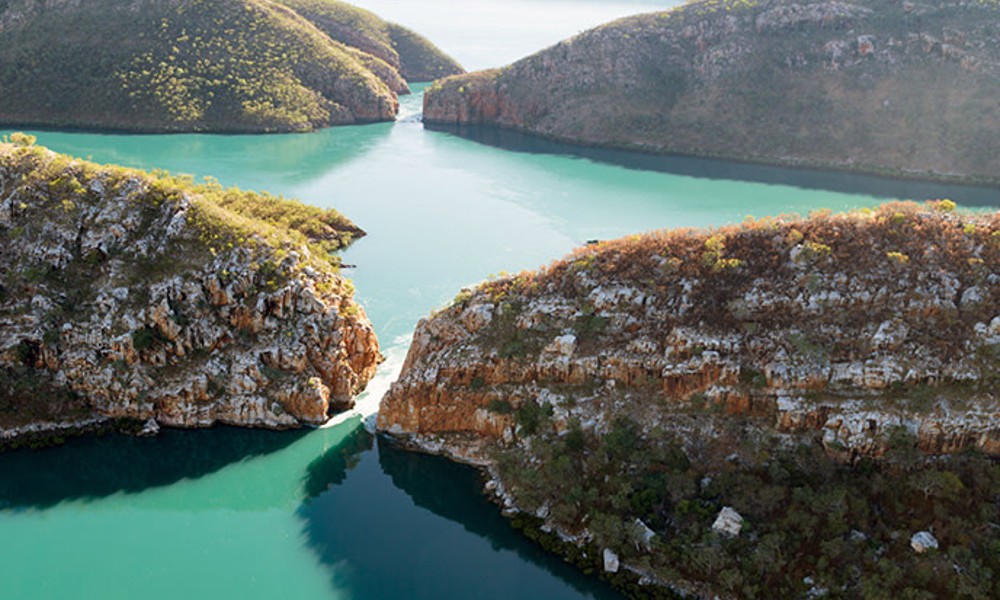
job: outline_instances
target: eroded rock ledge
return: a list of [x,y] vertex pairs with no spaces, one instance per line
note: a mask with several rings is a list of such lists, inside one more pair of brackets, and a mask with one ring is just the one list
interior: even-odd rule
[[104,419],[154,420],[168,426],[197,427],[220,423],[277,428],[323,423],[331,412],[346,409],[372,376],[380,356],[375,334],[361,307],[352,299],[353,286],[337,273],[335,251],[363,232],[334,211],[323,211],[292,201],[119,168],[95,165],[31,146],[19,135],[20,145],[0,144],[0,314],[0,423],[5,444],[21,434],[84,427]]

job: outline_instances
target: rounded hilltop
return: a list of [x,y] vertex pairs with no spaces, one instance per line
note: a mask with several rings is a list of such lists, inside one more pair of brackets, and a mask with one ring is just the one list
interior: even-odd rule
[[328,126],[392,120],[398,111],[397,93],[408,93],[408,77],[439,77],[462,72],[461,67],[421,36],[363,10],[334,0],[201,0],[189,1],[167,0],[56,2],[9,0],[0,9],[0,123],[53,127],[93,128],[148,132],[272,132],[305,131]]

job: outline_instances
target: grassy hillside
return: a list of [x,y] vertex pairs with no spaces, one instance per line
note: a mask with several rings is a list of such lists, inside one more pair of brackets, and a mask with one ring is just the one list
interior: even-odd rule
[[703,0],[668,11],[623,19],[584,33],[502,69],[448,79],[426,94],[425,122],[494,124],[573,142],[658,152],[716,156],[772,163],[808,165],[923,177],[1000,182],[1000,5],[996,1],[915,3],[886,0],[802,3],[785,0]]
[[0,123],[106,128],[146,131],[306,131],[322,126],[389,120],[395,117],[398,104],[394,93],[408,91],[397,68],[365,50],[336,41],[292,9],[269,0],[139,0],[129,3],[95,0],[84,3],[38,3],[31,0],[12,0],[0,4]]
[[396,24],[384,21],[376,15],[366,10],[335,0],[279,0],[311,21],[333,39],[362,50],[384,61],[400,72],[403,78],[409,82],[429,81],[465,72],[459,64],[418,33]]

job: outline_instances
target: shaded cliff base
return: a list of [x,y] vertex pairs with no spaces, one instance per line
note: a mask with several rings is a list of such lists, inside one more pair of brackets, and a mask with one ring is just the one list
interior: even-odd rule
[[[630,598],[808,598],[825,597],[910,598],[994,598],[1000,591],[1000,583],[993,575],[1000,567],[1000,466],[995,458],[973,451],[942,457],[929,457],[918,449],[916,438],[902,428],[892,431],[889,450],[879,459],[862,457],[849,464],[826,451],[819,437],[803,440],[769,434],[744,421],[728,419],[724,430],[681,435],[659,429],[644,435],[636,422],[620,418],[607,435],[597,436],[575,429],[561,435],[549,432],[531,437],[529,455],[514,449],[488,448],[479,462],[485,482],[484,493],[497,504],[514,529],[585,573],[607,581]],[[388,436],[394,445],[469,462],[466,452],[453,456],[453,436]],[[725,507],[734,507],[741,519],[739,534],[730,536],[712,527]],[[930,533],[939,547],[918,553],[911,542],[920,531]],[[540,417],[543,428],[551,417]]]
[[492,477],[487,486],[509,513],[527,513],[578,548],[591,544],[601,550],[602,569],[612,573],[632,569],[646,582],[710,597],[995,597],[1000,510],[995,459],[1000,453],[1000,216],[956,212],[952,201],[926,204],[896,203],[846,214],[765,219],[709,231],[661,231],[588,246],[538,271],[494,280],[460,293],[452,305],[419,324],[400,378],[383,400],[378,427],[420,449],[488,467]]
[[[407,561],[398,578],[377,577],[373,571],[353,571],[349,574],[338,573],[336,579],[339,588],[349,587],[358,598],[403,598],[429,600],[445,597],[456,588],[454,572],[479,577],[485,564],[489,582],[480,597],[496,600],[519,597],[544,598],[553,595],[560,598],[585,597],[594,600],[614,600],[621,597],[613,588],[583,574],[517,533],[481,492],[483,481],[480,471],[437,457],[420,455],[400,449],[395,442],[381,436],[372,436],[359,428],[345,440],[327,450],[309,465],[305,484],[306,498],[296,515],[303,520],[303,537],[324,565],[358,563],[358,547],[378,549],[380,564],[390,564],[399,558]],[[343,515],[379,509],[405,519],[409,539],[422,540],[418,557],[389,532],[374,532],[375,536],[366,535],[365,525],[344,525]],[[393,492],[378,500],[378,507],[346,489],[337,489],[346,479],[363,480],[389,476]],[[443,532],[455,524],[474,539],[454,545],[452,536]],[[428,570],[440,570],[441,564],[448,564],[447,572],[427,575]],[[498,565],[495,561],[497,554],[505,555]],[[544,585],[543,589],[534,588],[534,582]],[[358,536],[366,537],[366,542],[359,543]],[[414,505],[420,509],[409,516]]]
[[657,153],[581,144],[498,126],[445,124],[424,121],[424,129],[450,134],[478,143],[510,151],[537,154],[566,155],[637,170],[654,171],[703,178],[745,181],[868,195],[880,198],[922,199],[947,197],[967,207],[1000,207],[1000,180],[975,185],[971,182],[956,183],[945,177],[935,179],[885,171],[860,172],[856,169],[839,170],[828,165],[790,164],[775,166],[773,161],[738,160],[741,157],[722,157]]

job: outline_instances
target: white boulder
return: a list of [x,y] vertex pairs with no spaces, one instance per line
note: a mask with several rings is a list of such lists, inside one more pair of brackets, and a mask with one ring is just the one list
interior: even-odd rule
[[576,336],[572,334],[565,334],[554,339],[545,349],[546,353],[562,356],[572,356],[575,351],[577,342]]
[[158,423],[154,418],[149,418],[144,424],[138,435],[142,437],[152,437],[157,435],[160,431],[160,427]]
[[939,548],[939,543],[933,534],[927,531],[921,531],[916,533],[911,537],[910,544],[914,551],[921,554],[926,552],[931,549],[935,549]]
[[607,547],[603,551],[603,563],[605,572],[613,573],[617,573],[620,567],[620,560],[617,554]]
[[724,507],[719,513],[712,526],[712,530],[717,533],[731,537],[735,537],[739,535],[743,525],[744,519],[736,510],[731,507]]

